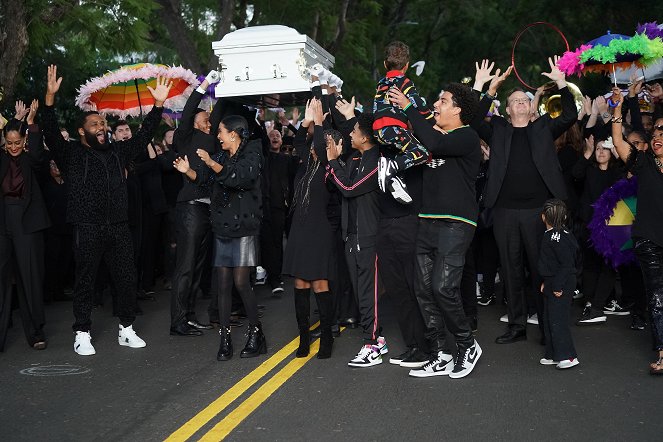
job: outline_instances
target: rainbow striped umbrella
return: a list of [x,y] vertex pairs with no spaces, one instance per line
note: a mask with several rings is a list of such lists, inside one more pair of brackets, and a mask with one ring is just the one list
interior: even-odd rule
[[149,112],[154,104],[154,100],[147,87],[156,87],[156,77],[160,76],[173,79],[173,86],[164,105],[167,109],[181,110],[192,91],[199,83],[193,72],[180,66],[172,67],[159,64],[140,63],[122,67],[98,77],[90,79],[80,88],[76,103],[84,111],[94,110],[104,114],[116,115],[121,118],[129,116],[137,116],[145,112]]

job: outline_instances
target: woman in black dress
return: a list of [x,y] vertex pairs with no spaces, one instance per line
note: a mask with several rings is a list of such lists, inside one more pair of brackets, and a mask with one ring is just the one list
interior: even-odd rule
[[41,132],[33,122],[39,104],[35,99],[30,106],[26,124],[13,118],[4,128],[5,150],[0,150],[0,353],[4,348],[7,328],[11,316],[12,278],[16,280],[18,300],[25,335],[29,345],[38,350],[44,350],[47,344],[43,328],[45,322],[43,302],[44,264],[44,245],[43,232],[51,224],[37,179],[37,172],[47,170],[47,159],[43,148]]
[[[323,116],[320,101],[313,99],[308,103],[304,119],[295,137],[294,147],[302,160],[300,167],[306,169],[295,185],[292,207],[292,220],[290,233],[285,253],[283,273],[291,275],[295,278],[294,293],[296,318],[300,336],[300,341],[296,356],[303,357],[309,355],[310,345],[309,325],[310,303],[310,291],[312,287],[316,299],[320,316],[321,337],[318,358],[325,359],[331,356],[333,341],[331,326],[333,321],[333,301],[329,288],[330,265],[334,247],[333,230],[327,216],[330,194],[326,184],[326,149],[325,136],[322,126]],[[313,140],[309,147],[307,136],[311,125],[314,125]]]
[[221,340],[217,360],[230,360],[233,355],[230,321],[233,284],[240,295],[246,310],[249,323],[247,343],[241,353],[242,358],[254,357],[266,353],[266,342],[259,319],[256,298],[250,283],[250,269],[257,265],[256,249],[262,216],[262,200],[260,184],[262,157],[261,140],[251,140],[247,121],[243,116],[229,115],[221,121],[217,137],[225,154],[210,156],[207,151],[200,149],[196,152],[213,173],[199,175],[188,167],[188,158],[176,159],[175,167],[200,185],[213,184],[210,208],[212,228],[215,238],[214,265],[217,269]]

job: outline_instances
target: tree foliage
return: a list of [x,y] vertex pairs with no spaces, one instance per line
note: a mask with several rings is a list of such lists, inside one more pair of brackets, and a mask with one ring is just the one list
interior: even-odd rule
[[[0,80],[5,89],[5,100],[0,105],[4,109],[13,108],[13,99],[19,97],[25,100],[42,95],[46,65],[56,62],[65,78],[60,106],[71,107],[76,88],[89,78],[126,63],[145,61],[184,65],[201,75],[217,64],[210,44],[232,30],[254,25],[279,24],[290,26],[310,36],[336,57],[335,72],[344,79],[346,95],[356,95],[366,104],[371,100],[376,79],[383,73],[382,56],[384,45],[395,38],[410,45],[412,62],[423,59],[427,64],[421,77],[411,74],[423,95],[434,97],[445,83],[474,75],[474,61],[490,57],[504,70],[511,62],[511,51],[515,35],[529,23],[540,21],[552,22],[562,30],[572,48],[609,31],[632,35],[638,22],[655,21],[658,1],[633,0],[626,4],[622,2],[559,0],[552,2],[513,0],[476,0],[470,3],[459,0],[340,0],[333,2],[323,0],[128,0],[0,0]],[[561,37],[545,27],[536,27],[525,33],[516,51],[516,63],[520,76],[535,87],[544,82],[539,73],[547,69],[547,56],[562,52],[564,47]],[[606,79],[591,77],[574,81],[585,91],[594,95],[606,88]],[[17,52],[14,42],[21,41],[21,29],[25,31],[26,48]],[[12,58],[15,73],[1,62]],[[517,85],[517,79],[511,78],[504,88]]]

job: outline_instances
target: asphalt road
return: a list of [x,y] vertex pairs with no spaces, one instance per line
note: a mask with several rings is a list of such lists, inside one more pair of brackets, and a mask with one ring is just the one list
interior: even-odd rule
[[[47,307],[49,349],[35,352],[24,343],[18,311],[14,312],[15,326],[10,330],[5,352],[0,354],[0,441],[132,441],[183,440],[182,432],[192,435],[191,440],[219,440],[218,433],[209,433],[213,427],[229,432],[226,440],[240,441],[441,440],[659,440],[663,431],[661,415],[662,379],[648,375],[647,364],[654,358],[649,333],[630,331],[628,317],[609,317],[607,325],[573,329],[581,365],[563,372],[538,365],[542,352],[535,326],[529,326],[529,341],[500,346],[493,341],[505,328],[497,319],[505,312],[502,306],[480,308],[478,340],[484,352],[474,372],[465,379],[434,378],[418,379],[407,377],[407,369],[388,364],[388,356],[382,366],[360,369],[345,365],[361,346],[360,330],[346,330],[336,339],[332,360],[294,361],[294,354],[282,349],[297,336],[290,282],[284,296],[275,300],[265,288],[258,288],[259,302],[267,306],[263,323],[268,342],[268,354],[255,359],[240,359],[237,355],[244,343],[244,328],[234,330],[236,357],[229,362],[216,362],[219,335],[213,330],[198,338],[169,337],[169,292],[160,292],[156,301],[140,303],[146,314],[136,321],[135,328],[148,344],[145,349],[129,349],[116,344],[117,323],[108,306],[94,310],[92,334],[97,355],[83,358],[73,352],[71,303],[56,303]],[[381,306],[390,352],[398,354],[403,350],[397,326],[387,301]],[[274,367],[263,375],[254,371],[267,361]],[[218,405],[239,389],[236,399]],[[200,302],[201,320],[208,303]],[[275,355],[285,355],[284,360],[274,362]]]

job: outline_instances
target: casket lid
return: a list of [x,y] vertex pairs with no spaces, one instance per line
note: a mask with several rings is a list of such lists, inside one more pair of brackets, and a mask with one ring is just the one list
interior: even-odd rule
[[301,34],[294,29],[283,25],[265,25],[243,28],[227,34],[219,41],[213,42],[213,49],[253,46],[272,45],[291,43],[306,43],[309,38],[305,35]]

